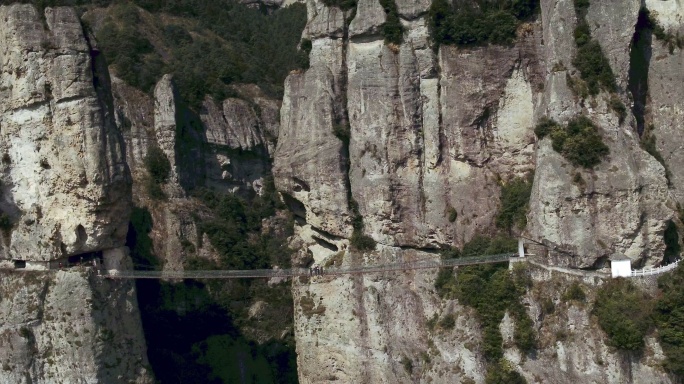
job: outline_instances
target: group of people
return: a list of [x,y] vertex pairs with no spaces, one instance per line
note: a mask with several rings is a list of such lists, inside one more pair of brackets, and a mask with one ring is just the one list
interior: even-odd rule
[[79,263],[70,264],[72,263],[67,262],[66,265],[61,262],[57,263],[60,270],[65,268],[69,268],[75,266],[91,266],[96,271],[99,276],[102,270],[98,266],[104,265],[101,259],[94,258],[90,260],[84,261],[84,257],[80,257]]
[[313,266],[309,268],[310,276],[318,275],[322,275],[324,274],[324,270],[323,267],[319,266]]

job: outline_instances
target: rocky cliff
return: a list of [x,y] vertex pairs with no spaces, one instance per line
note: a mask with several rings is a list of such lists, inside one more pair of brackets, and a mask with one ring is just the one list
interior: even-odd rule
[[[312,41],[309,69],[291,74],[287,79],[273,170],[277,185],[297,217],[297,244],[320,265],[377,263],[437,258],[436,250],[462,246],[477,235],[497,233],[495,218],[501,208],[500,189],[516,178],[535,173],[524,235],[547,246],[537,260],[548,266],[570,267],[565,274],[533,269],[533,285],[524,300],[543,343],[532,357],[506,346],[505,357],[530,382],[670,382],[671,378],[654,366],[663,358],[656,340],[648,339],[648,353],[638,358],[627,358],[606,347],[606,342],[586,308],[566,307],[558,317],[546,320],[539,312],[542,287],[554,280],[559,291],[583,275],[572,268],[601,269],[612,254],[625,254],[638,266],[664,263],[664,233],[670,222],[678,222],[676,208],[681,199],[676,172],[679,141],[677,82],[682,51],[652,37],[644,51],[636,52],[635,33],[640,34],[640,3],[620,1],[591,2],[585,19],[615,74],[615,91],[584,97],[572,88],[580,73],[573,65],[577,50],[573,32],[580,19],[572,0],[542,0],[538,16],[518,26],[515,44],[467,47],[441,46],[435,51],[428,27],[430,2],[394,2],[404,31],[402,44],[387,43],[381,33],[392,9],[385,2],[361,0],[355,9],[345,11],[329,2],[308,1],[308,23],[303,37]],[[434,273],[406,273],[294,282],[300,382],[483,382],[485,373],[480,325],[461,302],[441,299],[434,291]],[[609,153],[597,167],[578,167],[553,148],[551,139],[538,139],[533,129],[543,117],[564,123],[582,114],[595,123]],[[672,35],[682,30],[681,8],[673,2],[646,3],[657,23]],[[348,245],[360,216],[364,233],[378,243],[375,251],[361,252]],[[454,314],[456,329],[451,332],[434,331],[427,319]],[[652,122],[656,151],[646,147],[642,120]],[[647,70],[637,70],[634,55],[647,56]],[[589,291],[602,284],[602,277],[584,278]],[[648,96],[634,91],[633,83],[646,80]],[[565,329],[578,337],[560,340],[552,334]],[[646,116],[633,106],[638,98],[645,101]],[[620,114],[619,104],[626,104],[632,113]],[[508,325],[505,317],[500,326],[505,340]]]
[[130,282],[105,281],[95,276],[95,271],[84,267],[57,270],[57,265],[101,256],[108,268],[130,267],[125,241],[131,204],[131,181],[120,130],[115,121],[107,69],[93,41],[85,33],[74,9],[61,7],[47,8],[40,13],[31,5],[2,5],[0,9],[0,69],[0,150],[2,154],[2,214],[3,220],[2,257],[5,269],[9,260],[45,271],[2,271],[1,315],[2,365],[0,381],[17,383],[96,382],[151,382],[134,287]]

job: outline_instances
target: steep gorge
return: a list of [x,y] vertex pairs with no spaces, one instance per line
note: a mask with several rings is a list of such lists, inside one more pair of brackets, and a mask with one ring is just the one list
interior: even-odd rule
[[[635,267],[660,265],[678,258],[681,196],[681,50],[672,39],[682,31],[684,10],[673,1],[646,1],[644,5],[622,0],[592,1],[584,17],[571,0],[542,0],[536,16],[521,21],[511,44],[435,45],[430,30],[431,2],[361,0],[356,4],[309,0],[302,41],[311,43],[308,63],[286,76],[282,101],[273,97],[272,84],[240,84],[226,74],[212,91],[191,86],[184,68],[170,60],[171,43],[160,36],[168,32],[186,44],[216,37],[179,15],[132,6],[90,7],[80,18],[71,8],[45,8],[44,16],[31,5],[0,6],[0,14],[12,28],[0,27],[0,117],[3,202],[0,206],[13,228],[1,241],[4,259],[56,262],[103,251],[107,267],[176,270],[191,268],[251,268],[319,265],[329,267],[435,259],[484,236],[521,235],[544,244],[532,262],[512,269],[529,280],[520,299],[537,340],[533,353],[520,349],[515,337],[521,317],[509,307],[497,322],[504,360],[488,361],[488,337],[477,309],[436,288],[441,275],[466,279],[469,271],[410,271],[339,277],[319,276],[291,281],[124,283],[100,280],[87,268],[41,272],[33,277],[3,271],[2,300],[3,318],[0,379],[12,382],[151,382],[153,373],[162,381],[205,382],[315,382],[490,382],[492,372],[517,372],[529,382],[676,383],[662,368],[665,357],[655,331],[647,334],[642,354],[615,350],[597,322],[590,305],[605,282],[609,257],[624,253]],[[154,69],[156,54],[177,74],[144,79],[150,89],[136,89],[121,60],[111,67],[111,81],[98,43],[82,22],[97,34],[122,15],[135,20],[152,49],[136,58],[139,68]],[[576,166],[555,148],[553,139],[535,136],[535,127],[544,117],[565,124],[581,114],[594,122],[610,153],[594,168]],[[576,29],[583,18],[616,76],[614,90],[582,95]],[[503,188],[528,177],[534,181],[524,228],[497,227]],[[155,181],[148,157],[158,148],[170,167],[162,182]],[[567,299],[575,285],[587,294],[584,300]],[[403,32],[401,42],[386,34],[397,32],[397,17]],[[227,41],[218,39],[217,51],[231,52]]]

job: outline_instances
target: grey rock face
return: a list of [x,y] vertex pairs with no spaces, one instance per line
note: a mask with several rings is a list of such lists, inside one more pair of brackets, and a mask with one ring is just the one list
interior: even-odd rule
[[119,132],[115,124],[111,103],[93,85],[108,87],[107,74],[95,72],[90,49],[75,12],[69,8],[49,8],[44,11],[48,29],[43,28],[42,17],[31,5],[0,6],[0,19],[5,20],[0,32],[0,112],[3,196],[2,210],[15,222],[10,241],[4,245],[6,258],[43,260],[124,245],[130,197],[130,182]]
[[[462,245],[478,233],[493,233],[502,183],[535,171],[526,235],[556,247],[543,263],[574,267],[601,267],[612,253],[623,253],[644,266],[662,262],[664,224],[672,218],[674,205],[663,166],[641,148],[632,115],[622,123],[609,106],[610,95],[603,93],[582,103],[568,87],[566,75],[579,76],[572,63],[576,50],[573,34],[576,18],[572,0],[543,0],[539,19],[522,25],[514,47],[442,48],[432,51],[424,12],[430,4],[397,1],[405,32],[402,46],[386,46],[379,32],[383,21],[374,1],[361,1],[345,40],[338,10],[310,0],[307,36],[313,40],[310,70],[290,75],[287,81],[274,164],[276,183],[300,216],[293,243],[302,248],[299,257],[324,266],[344,252],[344,263],[384,263],[434,257],[425,250]],[[471,312],[456,302],[440,301],[433,292],[434,274],[408,271],[402,274],[326,279],[295,284],[296,332],[301,382],[314,383],[337,379],[344,382],[461,382],[467,378],[484,381],[485,365],[476,346],[482,342]],[[563,308],[568,317],[545,324],[539,314],[539,297],[524,298],[536,325],[548,342],[555,329],[572,329],[577,335],[572,341],[553,340],[541,346],[536,359],[524,359],[518,350],[506,347],[506,358],[531,382],[611,382],[636,381],[670,382],[667,376],[650,364],[663,357],[655,340],[648,339],[648,355],[627,365],[607,348],[602,335],[585,309]],[[582,113],[596,123],[611,153],[593,171],[575,167],[551,147],[550,139],[536,140],[533,128],[543,115],[564,123]],[[603,47],[617,77],[618,97],[629,106],[624,90],[628,83],[629,49],[640,4],[592,2],[588,19],[593,35]],[[378,241],[378,250],[361,254],[348,250],[350,203],[354,201],[363,217],[365,233]],[[434,315],[442,317],[451,312],[456,318],[455,332],[430,331],[425,323]],[[332,127],[349,121],[349,149],[330,132]],[[680,142],[674,122],[666,139],[659,139],[657,146],[672,145],[666,159]],[[542,286],[559,278],[550,272],[538,271],[533,284]],[[678,98],[658,100],[674,117]],[[404,355],[414,363],[413,375],[401,366]],[[510,317],[500,327],[510,340]],[[674,82],[658,85],[676,95]],[[457,214],[453,223],[448,219],[453,209]],[[346,176],[351,194],[345,196]]]
[[151,372],[146,370],[147,364],[146,349],[138,312],[136,295],[133,282],[104,280],[96,277],[93,271],[84,268],[80,270],[42,272],[2,272],[0,287],[0,318],[2,322],[0,329],[0,358],[4,367],[0,372],[0,381],[7,383],[137,383],[153,383]]
[[[657,149],[663,157],[670,173],[670,181],[673,195],[679,204],[684,204],[684,153],[683,149],[684,137],[684,118],[681,112],[684,107],[680,86],[684,80],[684,51],[677,48],[670,55],[668,47],[654,37],[651,42],[651,51],[646,53],[650,56],[648,75],[649,99],[650,103],[647,108],[647,118],[651,121]],[[647,1],[646,5],[661,26],[665,27],[667,32],[675,34],[684,32],[684,6],[676,2]]]
[[349,36],[353,37],[366,34],[370,34],[377,35],[380,31],[381,25],[385,22],[386,16],[383,8],[380,4],[379,0],[359,0],[357,7],[357,15],[351,22],[349,26]]
[[343,51],[342,40],[325,38],[314,40],[313,45],[310,69],[304,73],[292,74],[286,79],[285,94],[281,111],[281,123],[274,161],[273,172],[277,188],[291,197],[289,202],[306,210],[302,212],[297,207],[296,212],[305,217],[308,222],[320,229],[336,236],[351,236],[351,229],[347,195],[345,161],[342,142],[333,133],[333,126],[337,124],[334,110],[337,102],[335,91],[340,81],[344,64],[342,55]]
[[[550,140],[543,140],[538,146],[536,157],[537,168],[530,206],[528,230],[534,238],[548,241],[564,252],[549,262],[579,267],[600,266],[613,253],[621,253],[644,264],[655,264],[661,262],[664,245],[662,236],[665,224],[672,216],[672,207],[663,168],[653,158],[640,148],[638,136],[635,131],[633,118],[629,118],[622,124],[608,106],[609,95],[602,93],[589,102],[583,109],[565,83],[566,69],[552,74],[545,88],[538,114],[548,116],[562,122],[581,113],[591,118],[599,127],[605,143],[610,147],[610,155],[592,171],[574,167],[550,148]],[[596,14],[603,13],[601,29],[593,32],[607,54],[619,85],[626,85],[629,59],[629,48],[639,7],[630,3],[614,16],[607,15],[613,11],[597,6]],[[545,53],[547,63],[564,55],[558,51],[567,49],[573,36],[561,32],[574,29],[574,22],[566,17],[572,8],[572,2],[542,4],[542,16],[550,20],[545,40],[554,42]]]

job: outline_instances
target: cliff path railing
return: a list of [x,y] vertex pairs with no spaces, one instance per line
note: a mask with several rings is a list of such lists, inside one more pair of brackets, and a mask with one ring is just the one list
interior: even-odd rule
[[100,276],[117,279],[224,279],[257,278],[292,277],[305,276],[329,276],[372,273],[426,269],[434,269],[458,266],[507,262],[512,258],[517,256],[517,253],[507,253],[496,255],[438,260],[425,260],[372,265],[341,267],[327,267],[320,273],[313,273],[309,268],[275,269],[233,270],[186,270],[182,271],[144,270],[111,270],[103,271]]
[[638,277],[651,276],[661,274],[670,271],[678,267],[680,260],[674,262],[665,266],[654,268],[650,268],[638,270],[631,270],[631,277]]

